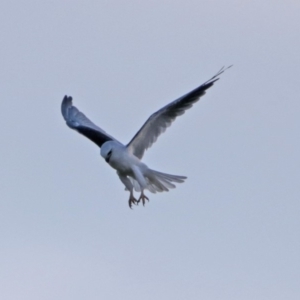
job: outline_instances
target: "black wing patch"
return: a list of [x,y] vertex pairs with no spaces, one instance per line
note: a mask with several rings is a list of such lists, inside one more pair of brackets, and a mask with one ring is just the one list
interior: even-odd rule
[[76,130],[81,134],[88,138],[100,147],[106,142],[109,141],[114,140],[101,132],[95,130],[87,127],[83,127],[83,126],[81,127],[77,127]]
[[65,96],[62,102],[61,109],[62,114],[68,126],[73,129],[77,131],[92,141],[100,147],[106,142],[112,140],[116,141],[115,139],[106,133],[106,132],[96,125],[90,120],[72,104],[72,97]]

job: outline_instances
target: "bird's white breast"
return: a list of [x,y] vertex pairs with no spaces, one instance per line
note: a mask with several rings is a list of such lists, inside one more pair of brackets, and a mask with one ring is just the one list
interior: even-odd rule
[[113,168],[117,170],[122,173],[132,173],[132,166],[141,164],[140,160],[136,157],[130,153],[128,151],[126,147],[115,147],[117,148],[113,149],[111,157],[109,161],[109,165]]

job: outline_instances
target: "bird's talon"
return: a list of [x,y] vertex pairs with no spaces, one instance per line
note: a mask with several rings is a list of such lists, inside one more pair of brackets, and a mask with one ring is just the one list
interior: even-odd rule
[[132,204],[137,205],[138,204],[138,200],[133,197],[134,196],[130,196],[128,203],[131,210],[132,208]]
[[138,200],[138,204],[141,200],[144,207],[146,202],[145,200],[148,200],[149,202],[149,198],[145,195],[142,193],[141,194]]

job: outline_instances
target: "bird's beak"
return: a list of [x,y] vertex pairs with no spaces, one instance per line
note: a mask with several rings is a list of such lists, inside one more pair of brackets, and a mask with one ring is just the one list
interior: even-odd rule
[[105,159],[105,160],[108,164],[111,156],[111,153],[108,155],[107,156]]

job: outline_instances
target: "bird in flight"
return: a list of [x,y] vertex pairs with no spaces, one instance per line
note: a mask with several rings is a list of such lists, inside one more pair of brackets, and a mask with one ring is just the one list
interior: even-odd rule
[[[62,114],[68,126],[88,138],[101,148],[100,154],[110,166],[116,170],[121,181],[130,194],[128,203],[130,208],[142,202],[143,206],[149,198],[143,193],[146,189],[152,193],[167,191],[172,188],[176,188],[174,183],[182,183],[187,177],[184,176],[172,175],[156,171],[150,168],[141,161],[144,153],[171,124],[177,117],[185,113],[186,110],[192,107],[219,78],[219,76],[227,69],[223,68],[215,75],[207,81],[195,89],[170,103],[151,115],[144,124],[127,145],[122,144],[91,121],[72,104],[72,97],[68,96],[64,97],[62,102],[61,109]],[[134,195],[134,190],[141,193],[137,200]]]

